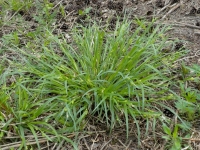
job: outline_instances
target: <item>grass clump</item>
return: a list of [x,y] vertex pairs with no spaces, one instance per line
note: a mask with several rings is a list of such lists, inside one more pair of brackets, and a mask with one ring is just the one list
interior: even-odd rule
[[10,9],[13,11],[18,12],[16,11],[27,10],[33,5],[33,1],[31,0],[22,0],[24,1],[20,0],[9,0],[11,1],[2,0],[1,2],[0,0],[0,5],[4,6],[3,7],[3,8]]
[[[29,133],[33,134],[37,144],[40,148],[38,134],[51,141],[56,140],[50,135],[55,135],[59,139],[63,139],[73,142],[66,138],[62,135],[84,129],[88,116],[96,116],[100,121],[104,121],[110,130],[117,126],[125,121],[128,136],[130,118],[134,119],[138,129],[138,138],[140,138],[140,130],[137,121],[137,117],[153,118],[155,119],[159,117],[161,113],[156,106],[154,108],[154,102],[158,103],[159,98],[167,97],[169,93],[168,86],[171,80],[170,73],[170,68],[174,61],[178,59],[181,55],[179,52],[163,53],[162,50],[166,43],[165,31],[169,28],[157,26],[152,31],[152,23],[147,25],[138,20],[139,27],[134,32],[131,30],[132,22],[125,20],[121,23],[117,22],[114,32],[108,32],[106,28],[99,27],[96,23],[87,27],[78,26],[73,29],[71,38],[73,39],[73,43],[68,43],[64,37],[58,37],[52,34],[51,31],[45,31],[48,35],[46,39],[37,44],[42,45],[32,50],[17,47],[12,51],[17,54],[18,60],[8,60],[13,71],[0,76],[6,80],[1,84],[4,94],[0,94],[4,99],[1,103],[2,114],[1,119],[4,123],[4,128],[8,128],[12,127],[16,134],[21,136],[24,147],[26,144],[25,134]],[[14,78],[11,84],[6,83],[7,77]]]

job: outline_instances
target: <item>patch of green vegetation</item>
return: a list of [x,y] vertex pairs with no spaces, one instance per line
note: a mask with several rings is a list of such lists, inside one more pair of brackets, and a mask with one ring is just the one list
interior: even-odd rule
[[[166,148],[173,150],[181,149],[183,148],[192,149],[192,147],[184,142],[184,140],[186,140],[190,139],[191,133],[189,132],[192,128],[192,125],[195,124],[198,119],[200,115],[199,107],[200,107],[199,103],[200,99],[200,92],[198,87],[199,85],[199,70],[200,66],[196,64],[191,67],[186,66],[183,62],[181,68],[181,74],[182,78],[177,82],[179,82],[180,92],[180,96],[175,103],[175,108],[176,106],[177,111],[176,115],[178,115],[185,121],[181,123],[175,122],[174,126],[171,126],[171,122],[165,123],[164,121],[163,125],[163,129],[166,134],[163,137],[167,142]],[[191,84],[196,84],[192,86],[190,85],[189,87],[188,83]],[[183,125],[187,123],[187,126]],[[199,126],[198,123],[197,126]]]
[[2,5],[4,9],[10,9],[8,10],[18,11],[23,10],[27,11],[31,8],[33,4],[33,0],[22,0],[24,1],[20,0],[8,0],[10,1],[5,0],[1,0],[0,3],[0,5]]
[[[114,31],[110,31],[106,25],[103,27],[94,22],[86,27],[77,24],[73,29],[70,37],[73,42],[69,43],[63,35],[56,36],[52,33],[53,28],[51,24],[55,21],[57,11],[52,13],[53,4],[46,0],[41,7],[37,1],[34,5],[40,13],[32,16],[37,21],[38,25],[34,31],[30,31],[19,27],[25,24],[23,21],[17,25],[15,30],[7,34],[3,35],[2,40],[1,55],[8,54],[12,55],[1,61],[0,70],[0,141],[1,145],[22,141],[18,149],[35,149],[30,143],[34,141],[39,149],[41,140],[59,143],[64,140],[72,144],[74,149],[78,149],[75,141],[66,136],[72,132],[76,136],[76,132],[84,130],[90,117],[95,117],[97,121],[104,122],[110,132],[117,127],[125,123],[128,138],[130,130],[130,122],[134,122],[137,128],[138,140],[140,143],[141,132],[141,128],[138,122],[139,117],[147,120],[146,131],[147,136],[149,131],[149,122],[153,120],[153,130],[155,131],[157,121],[162,120],[163,115],[162,108],[166,108],[176,115],[179,120],[172,130],[169,126],[173,120],[166,120],[162,121],[164,134],[163,138],[167,140],[167,148],[176,149],[180,149],[183,144],[182,138],[179,133],[189,131],[190,124],[187,122],[192,121],[199,115],[199,107],[198,102],[200,98],[198,90],[185,86],[186,82],[193,81],[199,84],[200,67],[196,65],[192,67],[188,67],[183,64],[181,69],[182,80],[174,81],[176,77],[171,73],[175,62],[184,55],[185,51],[176,51],[164,52],[163,49],[168,46],[169,42],[165,33],[169,28],[164,26],[154,25],[154,22],[147,23],[137,19],[134,21],[139,27],[134,31],[131,30],[133,22],[127,20],[117,21]],[[3,0],[6,9],[10,10],[19,11],[19,8],[27,11],[33,6],[33,1],[26,1],[25,5],[16,0],[7,2]],[[176,107],[179,112],[178,114],[164,103],[172,102]],[[90,8],[83,11],[79,10],[79,15],[87,15]],[[6,24],[8,25],[20,16],[15,15]],[[180,95],[171,89],[171,85],[179,89]],[[6,139],[9,135],[11,130],[14,138]],[[60,6],[62,15],[65,16],[64,9]],[[20,45],[23,39],[25,45]],[[31,139],[26,135],[31,135]]]

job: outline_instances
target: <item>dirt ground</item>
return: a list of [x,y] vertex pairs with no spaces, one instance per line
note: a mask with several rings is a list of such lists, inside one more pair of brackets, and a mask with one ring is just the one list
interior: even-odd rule
[[[87,19],[86,15],[79,15],[79,10],[85,10],[86,8],[90,8],[88,14],[93,20],[98,21],[109,21],[111,29],[115,23],[117,16],[122,16],[126,13],[131,15],[129,16],[134,19],[134,17],[147,19],[150,20],[153,18],[157,18],[156,22],[172,26],[172,30],[168,31],[168,36],[172,39],[176,40],[177,39],[181,40],[181,43],[176,47],[184,47],[190,51],[187,56],[182,59],[188,64],[196,63],[200,65],[200,0],[120,0],[116,1],[106,0],[105,1],[101,0],[49,0],[54,3],[54,7],[60,6],[58,4],[63,4],[67,16],[58,15],[56,23],[55,23],[58,27],[54,29],[54,34],[58,34],[63,33],[66,35],[66,38],[70,37],[70,30],[76,22],[87,26]],[[126,139],[126,127],[122,126],[114,131],[110,135],[109,133],[104,125],[99,122],[91,122],[87,127],[85,133],[80,133],[78,138],[79,140],[79,149],[82,150],[125,150],[161,150],[166,143],[166,141],[162,139],[162,134],[161,136],[158,129],[162,129],[161,125],[157,121],[155,133],[148,132],[148,136],[144,136],[146,131],[141,131],[141,145],[138,145],[136,130],[136,126],[132,120],[131,128],[132,128],[128,139]],[[25,19],[30,21],[32,27],[37,26],[37,22],[33,20],[29,14],[24,14]],[[61,149],[73,149],[67,144],[62,144],[65,146]],[[144,120],[141,120],[140,125],[144,126],[145,122]],[[1,32],[1,34],[6,33],[6,29]],[[150,129],[153,128],[153,124],[150,124]],[[200,149],[198,145],[196,149]],[[200,135],[196,135],[196,137],[200,136]],[[95,118],[92,120],[96,120]]]

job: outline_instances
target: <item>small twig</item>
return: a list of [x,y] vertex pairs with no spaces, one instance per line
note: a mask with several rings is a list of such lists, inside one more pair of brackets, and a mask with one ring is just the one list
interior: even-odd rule
[[165,0],[165,4],[163,5],[171,4],[172,2],[171,1],[173,0]]
[[[69,23],[71,24],[70,29],[74,26],[76,19],[75,19],[71,22],[73,23]],[[73,12],[74,12],[74,11],[73,10]]]
[[153,147],[146,143],[146,140],[147,142],[150,138],[149,136],[148,138],[142,141],[142,142],[146,147],[151,148]]
[[[49,147],[54,145],[55,144],[51,144],[47,145],[41,148],[41,150],[50,150]],[[53,150],[52,148],[51,150]]]
[[179,7],[180,7],[181,4],[179,3],[177,4],[168,11],[167,14],[165,14],[162,18],[162,19],[167,18],[165,17],[174,11]]
[[58,143],[55,143],[53,147],[52,146],[52,150],[54,150],[56,147]]
[[[16,143],[1,145],[4,147],[1,147],[1,150],[8,150],[12,148],[16,148],[21,146],[21,142],[16,142]],[[34,145],[34,144],[47,142],[47,139],[42,139],[37,142],[35,141],[30,142],[32,141],[27,142],[26,145],[26,146],[30,145]]]
[[83,138],[85,144],[88,150],[90,150],[90,148],[85,138]]
[[192,58],[197,57],[199,57],[200,55],[200,54],[198,54],[200,51],[199,49],[193,56],[190,56],[182,58],[174,62],[176,63],[183,60]]
[[152,0],[146,4],[148,5],[154,2],[152,1],[154,0]]
[[128,149],[132,142],[132,141],[131,139],[126,147],[126,150],[128,150]]
[[118,139],[118,140],[120,143],[121,144],[125,147],[127,147],[122,141]]
[[184,140],[193,141],[200,142],[200,139],[194,138],[181,138]]
[[169,25],[181,27],[188,27],[194,29],[200,29],[200,27],[198,26],[193,25],[184,23],[173,22],[169,22],[163,23],[155,22],[155,24],[158,24]]
[[[8,22],[17,14],[22,7],[21,7],[6,21]],[[6,25],[5,24],[0,27],[2,28]]]
[[91,146],[91,150],[93,149],[94,145],[94,143],[98,141],[97,138],[99,135],[98,133],[93,141],[93,138],[92,141],[93,142]]
[[103,150],[105,146],[109,144],[110,143],[112,139],[111,139],[103,145],[100,150]]
[[[195,29],[200,29],[200,27],[198,26],[193,25],[189,24],[181,23],[177,23],[178,26],[189,27]],[[175,25],[176,25],[176,24],[175,23]]]
[[[70,12],[63,18],[66,18],[74,12],[74,10]],[[53,32],[55,30],[57,26],[54,26]],[[60,23],[62,19],[62,18],[57,22]],[[64,24],[63,22],[62,25]]]
[[62,146],[65,141],[66,140],[62,140],[61,142],[56,149],[56,150],[60,150]]
[[58,2],[52,9],[53,10],[64,0],[62,0]]
[[194,32],[194,35],[196,35],[200,36],[200,32]]
[[170,3],[168,4],[158,11],[156,15],[158,15],[159,14],[167,8],[170,7]]

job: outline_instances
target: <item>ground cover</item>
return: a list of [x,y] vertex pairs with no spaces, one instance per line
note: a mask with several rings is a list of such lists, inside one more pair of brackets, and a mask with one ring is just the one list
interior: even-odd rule
[[[195,24],[172,22],[175,16],[181,14],[187,18],[198,18],[199,10],[197,2],[194,8],[192,2],[187,7],[189,12],[184,12],[186,7],[186,1],[128,1],[124,2],[116,1],[37,1],[27,0],[22,2],[18,0],[0,2],[1,34],[0,53],[1,57],[0,96],[0,145],[1,149],[132,149],[198,149],[199,136],[198,127],[200,93],[199,92],[199,78],[200,74],[198,42],[198,33],[199,25],[197,20]],[[183,33],[183,29],[194,35]]]

